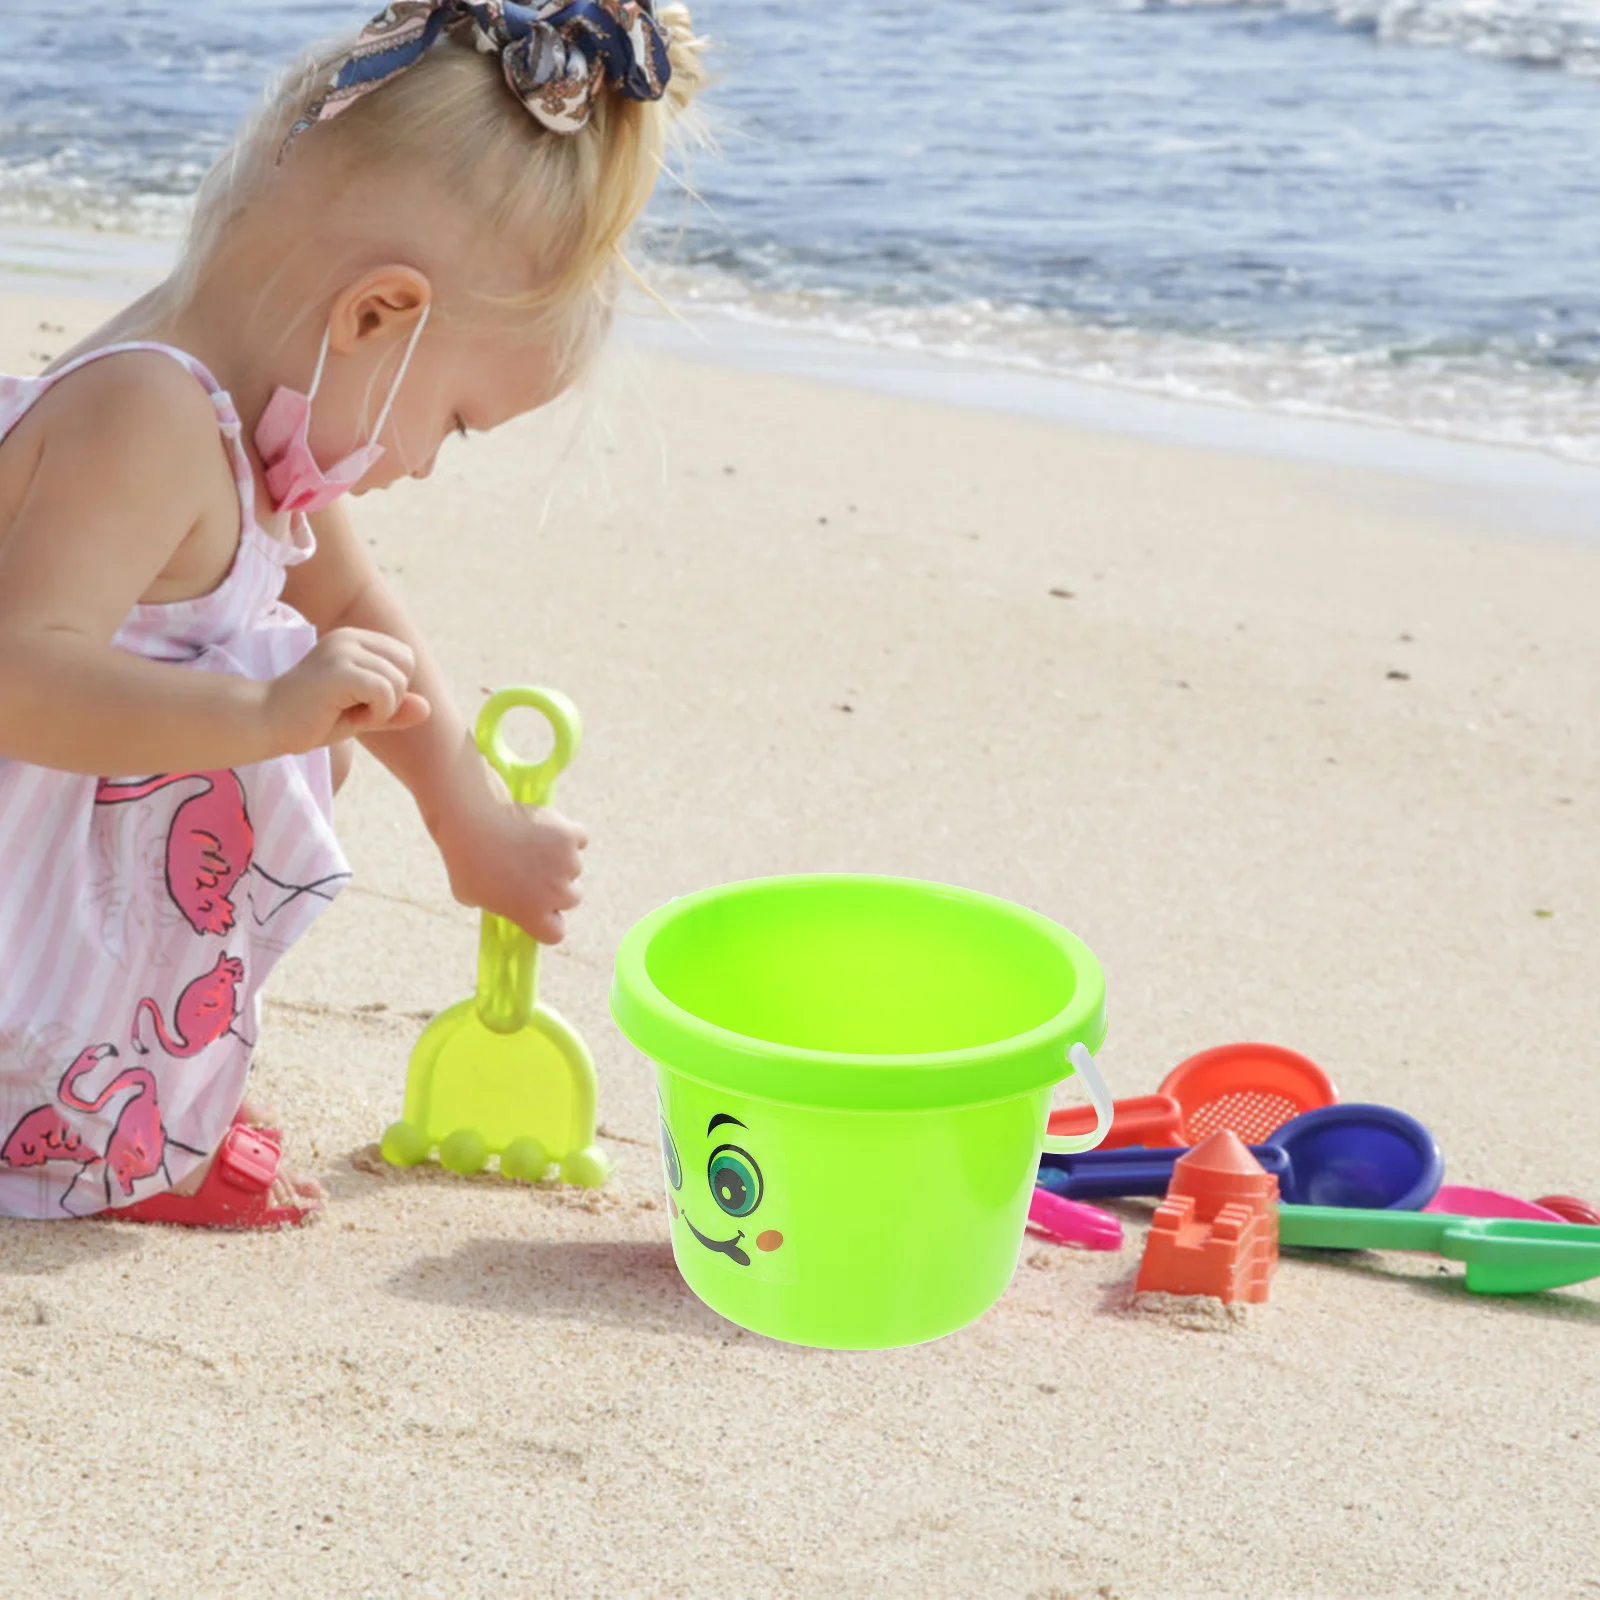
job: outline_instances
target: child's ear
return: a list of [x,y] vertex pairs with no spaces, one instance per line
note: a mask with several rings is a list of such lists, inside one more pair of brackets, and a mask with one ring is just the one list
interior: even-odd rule
[[331,348],[346,354],[364,339],[392,337],[399,332],[409,336],[419,312],[433,300],[432,282],[418,269],[398,263],[373,269],[350,284],[337,296],[331,308]]

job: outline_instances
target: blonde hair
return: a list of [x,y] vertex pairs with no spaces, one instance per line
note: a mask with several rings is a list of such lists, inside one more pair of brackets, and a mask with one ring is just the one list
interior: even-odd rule
[[[509,245],[527,263],[530,288],[505,296],[467,285],[460,293],[482,313],[496,314],[545,334],[561,328],[573,366],[582,364],[611,317],[618,270],[639,277],[626,255],[626,235],[648,201],[673,146],[705,138],[704,124],[688,110],[707,80],[704,41],[695,35],[687,6],[669,2],[654,14],[669,51],[671,79],[660,101],[636,101],[608,88],[597,96],[587,125],[571,135],[549,131],[528,112],[505,81],[499,54],[479,51],[463,30],[446,31],[418,63],[333,116],[298,132],[282,162],[287,171],[313,147],[338,175],[342,193],[373,192],[388,178],[398,185],[422,183],[463,206],[491,239]],[[184,252],[165,289],[168,303],[186,304],[237,218],[277,180],[283,140],[334,75],[352,40],[345,35],[311,45],[276,77],[230,147],[208,172],[195,197]]]

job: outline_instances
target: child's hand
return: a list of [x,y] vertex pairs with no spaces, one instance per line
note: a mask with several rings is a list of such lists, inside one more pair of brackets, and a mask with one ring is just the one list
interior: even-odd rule
[[265,712],[275,746],[284,753],[300,753],[352,736],[401,730],[422,723],[430,713],[427,701],[408,689],[416,665],[412,649],[404,642],[385,634],[354,628],[336,628],[324,636],[298,665],[268,686]]
[[565,934],[564,912],[577,906],[582,898],[578,883],[587,836],[583,827],[553,810],[517,804],[500,787],[501,793],[454,811],[435,831],[454,895],[465,905],[492,912],[521,926],[533,939],[546,944],[560,943]]

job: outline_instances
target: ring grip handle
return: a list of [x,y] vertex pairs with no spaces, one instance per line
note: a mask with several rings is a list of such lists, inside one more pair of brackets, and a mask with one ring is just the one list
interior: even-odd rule
[[1081,1042],[1073,1045],[1067,1054],[1067,1059],[1089,1093],[1096,1117],[1095,1128],[1088,1134],[1068,1136],[1045,1132],[1041,1147],[1047,1153],[1068,1155],[1082,1153],[1098,1146],[1110,1130],[1114,1113],[1111,1095],[1090,1051]]

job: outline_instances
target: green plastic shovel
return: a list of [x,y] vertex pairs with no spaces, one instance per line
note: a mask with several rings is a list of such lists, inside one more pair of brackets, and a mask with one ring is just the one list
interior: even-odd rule
[[1447,1214],[1281,1204],[1279,1208],[1279,1241],[1281,1245],[1344,1249],[1385,1249],[1429,1251],[1466,1264],[1466,1288],[1482,1294],[1520,1294],[1561,1287],[1600,1277],[1600,1227],[1553,1222],[1474,1218]]
[[[403,1118],[384,1131],[380,1151],[389,1163],[407,1167],[428,1159],[437,1147],[442,1166],[460,1173],[478,1172],[497,1154],[501,1176],[528,1181],[540,1180],[555,1163],[564,1182],[598,1188],[610,1174],[610,1163],[595,1143],[596,1074],[591,1056],[579,1035],[557,1013],[537,1000],[538,944],[518,926],[489,912],[482,917],[476,994],[434,1017],[415,1046],[408,1069]],[[555,780],[577,751],[582,729],[576,708],[559,692],[515,686],[496,693],[484,705],[476,726],[476,743],[519,803],[539,807],[552,801]],[[517,760],[501,737],[501,722],[509,710],[535,708],[550,721],[556,739],[551,753],[539,764]]]

